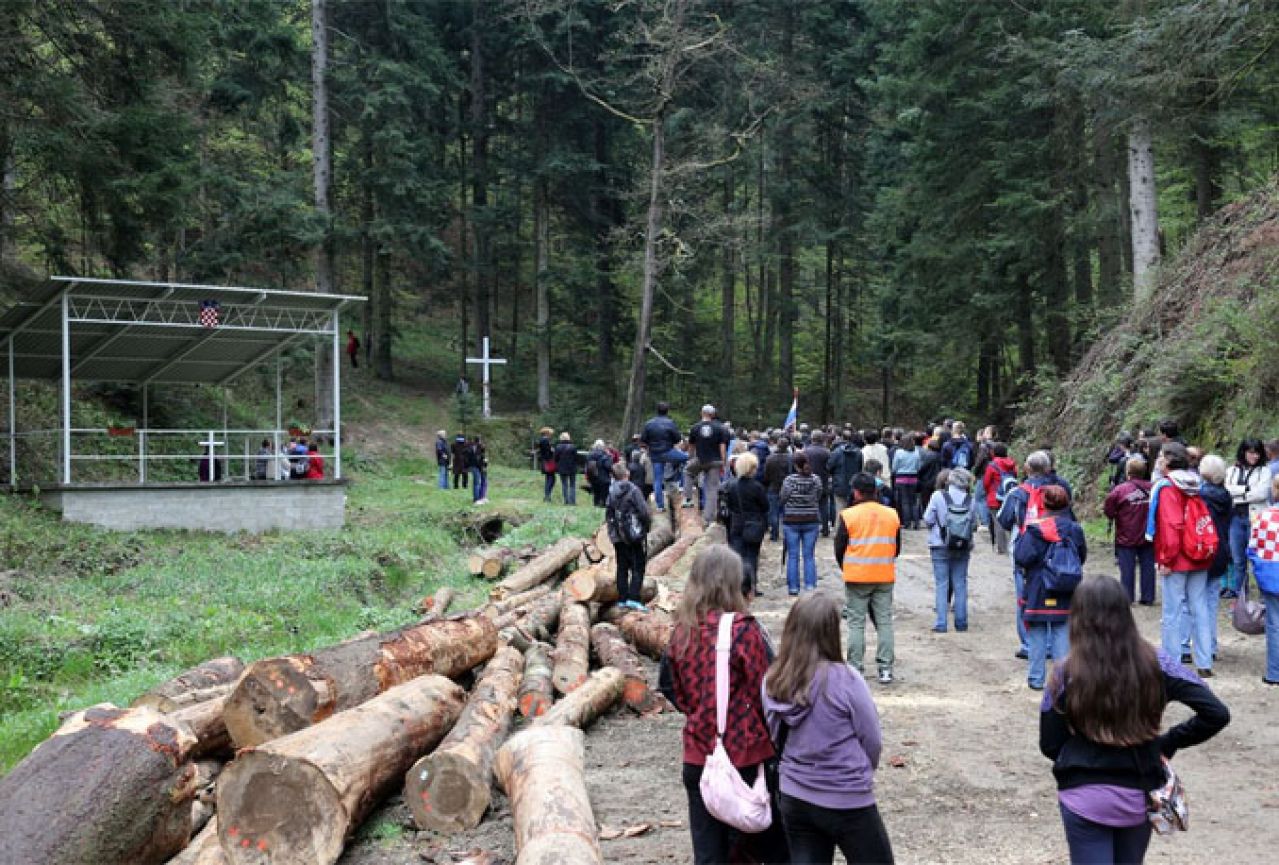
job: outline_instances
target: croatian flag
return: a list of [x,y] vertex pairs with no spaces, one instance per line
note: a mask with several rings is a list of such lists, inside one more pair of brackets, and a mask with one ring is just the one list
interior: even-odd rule
[[220,313],[220,303],[216,300],[204,300],[200,302],[199,325],[206,328],[215,328],[219,325]]
[[783,425],[783,429],[788,430],[795,428],[798,417],[798,388],[795,388],[793,401]]

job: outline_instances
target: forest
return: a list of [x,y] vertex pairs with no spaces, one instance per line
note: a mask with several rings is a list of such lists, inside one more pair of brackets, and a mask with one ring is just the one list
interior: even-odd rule
[[402,323],[432,319],[461,363],[486,334],[512,363],[498,380],[498,405],[543,414],[576,410],[630,432],[660,397],[691,406],[712,399],[726,418],[772,426],[799,388],[807,418],[875,423],[948,410],[1007,420],[1041,381],[1059,379],[1135,304],[1158,304],[1158,270],[1216,210],[1267,184],[1279,168],[1279,12],[1276,0],[793,0],[7,0],[0,16],[0,254],[9,270],[302,288],[367,295],[360,331],[379,378],[394,379]]

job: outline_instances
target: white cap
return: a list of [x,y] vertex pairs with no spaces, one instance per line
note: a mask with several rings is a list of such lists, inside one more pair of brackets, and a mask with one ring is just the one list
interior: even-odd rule
[[713,415],[717,413],[714,406],[710,404],[705,404],[701,409],[701,414]]

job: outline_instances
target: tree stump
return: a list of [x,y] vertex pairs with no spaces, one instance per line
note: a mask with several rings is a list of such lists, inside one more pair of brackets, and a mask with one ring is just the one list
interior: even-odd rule
[[584,779],[584,736],[580,730],[562,725],[535,727],[513,736],[500,750],[495,764],[496,776],[510,799],[515,836],[516,865],[602,865],[604,860],[597,839],[597,830]]
[[0,780],[0,856],[5,862],[46,865],[147,865],[166,861],[187,845],[192,829],[192,802],[196,793],[197,771],[187,759],[196,742],[188,731],[149,707],[121,708],[103,703],[73,714],[57,731]]
[[585,682],[589,671],[589,649],[590,613],[585,605],[573,602],[565,602],[561,608],[559,626],[554,655],[553,685],[559,694],[567,694]]
[[539,644],[534,644],[525,650],[523,676],[518,695],[518,706],[521,715],[526,718],[536,718],[545,713],[554,703],[554,692],[552,680],[553,669],[545,648]]
[[604,667],[594,672],[581,686],[552,706],[549,710],[534,721],[535,725],[566,725],[583,729],[605,712],[622,696],[625,684],[625,678],[619,669],[611,667]]
[[132,702],[132,706],[148,706],[160,712],[170,712],[183,707],[225,695],[238,680],[246,667],[239,658],[227,656],[212,659],[186,671],[154,687],[141,695]]
[[317,723],[340,711],[357,706],[389,688],[428,673],[457,677],[490,658],[497,649],[497,630],[491,619],[477,613],[443,619],[432,619],[398,631],[363,636],[316,652],[262,660],[251,665],[226,703],[224,711],[225,723],[237,748],[258,745]]
[[462,710],[465,695],[459,685],[439,675],[425,675],[392,688],[365,703],[318,724],[243,752],[224,770],[218,789],[218,834],[228,865],[331,865],[340,857],[345,841],[373,807],[403,781],[404,774],[416,759],[436,745],[452,727]]
[[490,804],[493,763],[497,750],[509,731],[524,663],[519,651],[509,647],[498,650],[477,682],[456,725],[435,751],[417,761],[406,774],[404,795],[419,829],[429,829],[445,834],[475,828]]

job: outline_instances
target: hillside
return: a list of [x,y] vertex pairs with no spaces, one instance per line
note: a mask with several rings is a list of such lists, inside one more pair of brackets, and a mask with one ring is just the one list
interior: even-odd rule
[[1273,410],[1279,397],[1279,185],[1273,183],[1248,198],[1222,209],[1165,268],[1152,302],[1136,304],[1108,333],[1104,333],[1069,377],[1057,384],[1045,385],[1025,407],[1018,425],[1018,439],[1029,445],[1052,443],[1060,460],[1082,481],[1084,503],[1095,502],[1107,445],[1118,432],[1153,426],[1160,418],[1177,418],[1187,439],[1223,453],[1232,453],[1240,437],[1279,435],[1279,418]]

